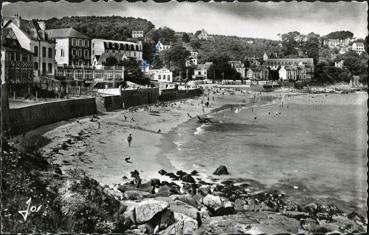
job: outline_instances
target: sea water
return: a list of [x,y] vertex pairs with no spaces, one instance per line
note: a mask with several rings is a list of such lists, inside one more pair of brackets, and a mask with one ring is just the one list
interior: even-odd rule
[[228,178],[240,180],[245,179],[258,181],[266,187],[282,189],[300,199],[307,195],[317,198],[340,200],[346,202],[354,208],[366,207],[367,138],[366,131],[366,94],[331,94],[329,95],[304,95],[297,97],[292,97],[284,104],[279,100],[264,100],[259,103],[229,108],[211,114],[211,123],[200,123],[194,119],[179,126],[165,137],[163,143],[168,146],[161,152],[175,167],[189,172],[195,169],[202,176],[214,180],[212,173],[219,165],[225,165],[231,175],[218,177],[222,179]]

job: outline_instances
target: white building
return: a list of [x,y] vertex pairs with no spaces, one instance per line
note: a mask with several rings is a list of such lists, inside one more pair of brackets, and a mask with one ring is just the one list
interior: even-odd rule
[[338,68],[343,68],[344,64],[344,60],[339,60],[341,61],[336,61],[335,63],[335,67]]
[[208,77],[207,71],[213,63],[211,62],[207,62],[204,64],[198,64],[196,68],[197,69],[194,69],[193,79],[207,79]]
[[171,46],[169,45],[165,45],[159,41],[158,41],[156,45],[155,46],[155,47],[157,51],[158,52],[159,52],[170,49]]
[[100,39],[92,39],[91,42],[91,55],[92,65],[94,61],[99,61],[99,57],[105,53],[114,54],[114,53],[127,55],[126,56],[129,58],[134,58],[138,61],[143,61],[142,52],[143,49],[142,42],[140,41],[136,43],[135,42],[121,41],[112,40]]
[[72,28],[62,28],[60,29],[53,29],[47,30],[49,37],[56,40],[56,48],[55,59],[58,65],[84,65],[86,66],[91,65],[91,39],[85,35],[77,31]]
[[186,66],[188,67],[192,65],[197,65],[198,63],[198,52],[196,51],[190,51],[191,55],[189,57],[186,61]]
[[41,77],[46,78],[54,78],[55,74],[55,68],[56,64],[55,57],[55,48],[56,42],[48,37],[46,30],[46,25],[44,21],[37,21],[33,20],[31,21],[22,19],[21,17],[16,15],[17,16],[12,17],[4,24],[4,28],[11,28],[16,36],[19,42],[21,47],[29,51],[33,52],[34,82],[40,82]]
[[200,29],[200,32],[197,36],[198,39],[203,40],[207,40],[212,39],[212,35],[211,37],[203,28],[201,31]]
[[352,50],[356,52],[356,53],[360,55],[361,53],[365,52],[365,50],[364,43],[362,42],[354,42],[352,45]]
[[165,68],[161,68],[163,69],[153,69],[149,70],[148,74],[149,74],[151,80],[152,80],[160,82],[164,82],[169,83],[173,82],[173,73],[169,70]]
[[279,79],[283,81],[286,80],[287,80],[287,69],[286,71],[285,66],[281,66],[281,68],[279,70]]
[[132,31],[132,38],[143,38],[144,36],[144,31]]
[[324,40],[323,44],[326,45],[331,48],[345,47],[349,45],[351,39],[349,38],[345,38],[347,39],[330,39]]

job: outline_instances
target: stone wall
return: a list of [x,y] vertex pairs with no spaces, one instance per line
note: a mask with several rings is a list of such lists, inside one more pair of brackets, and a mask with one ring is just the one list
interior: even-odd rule
[[96,97],[96,102],[98,112],[114,111],[113,110],[121,109],[124,102],[124,107],[127,108],[134,106],[148,104],[156,103],[159,99],[159,88],[147,88],[149,89],[127,90],[123,90],[121,96],[116,95],[114,96],[104,96]]
[[31,105],[26,107],[10,109],[10,130],[11,134],[20,134],[42,126],[58,122],[64,120],[90,115],[100,112],[107,112],[123,108],[121,107],[124,102],[125,109],[134,106],[157,103],[159,101],[167,101],[188,98],[198,96],[202,94],[202,89],[184,90],[179,90],[173,89],[167,90],[163,90],[161,95],[159,96],[159,88],[148,88],[150,89],[128,90],[123,90],[121,96],[100,96],[95,98],[73,99]]
[[181,90],[173,89],[169,89],[165,90],[162,90],[161,94],[159,98],[159,101],[163,102],[164,101],[168,101],[180,99],[191,98],[193,97],[202,95],[203,91],[200,89]]
[[36,128],[42,126],[73,118],[80,117],[97,113],[95,98],[87,98],[85,99],[74,99],[51,102],[39,104],[32,105],[20,108],[16,108],[10,109],[10,130],[11,134],[19,134]]

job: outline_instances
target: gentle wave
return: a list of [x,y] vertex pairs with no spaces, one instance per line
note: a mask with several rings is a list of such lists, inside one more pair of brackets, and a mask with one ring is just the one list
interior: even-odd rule
[[196,135],[198,135],[204,132],[205,128],[205,127],[209,126],[207,124],[203,124],[199,127],[197,127],[195,132],[193,133]]

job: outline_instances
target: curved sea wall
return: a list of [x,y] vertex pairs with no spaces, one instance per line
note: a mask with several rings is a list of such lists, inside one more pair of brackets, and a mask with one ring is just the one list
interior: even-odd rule
[[18,134],[29,131],[38,127],[46,125],[73,118],[89,115],[97,113],[95,98],[87,98],[83,99],[74,99],[51,102],[32,105],[24,107],[18,108],[14,108],[10,109],[10,130],[11,134]]
[[123,108],[127,108],[140,105],[151,104],[161,101],[167,101],[188,98],[201,95],[203,91],[199,89],[189,90],[163,90],[161,95],[159,96],[159,88],[149,88],[151,89],[127,90],[123,90],[120,96],[116,95],[102,96],[94,98],[74,99],[64,100],[31,105],[24,107],[10,109],[10,133],[14,135],[23,133],[42,126],[73,118],[95,114],[99,112],[107,112],[117,110]]

